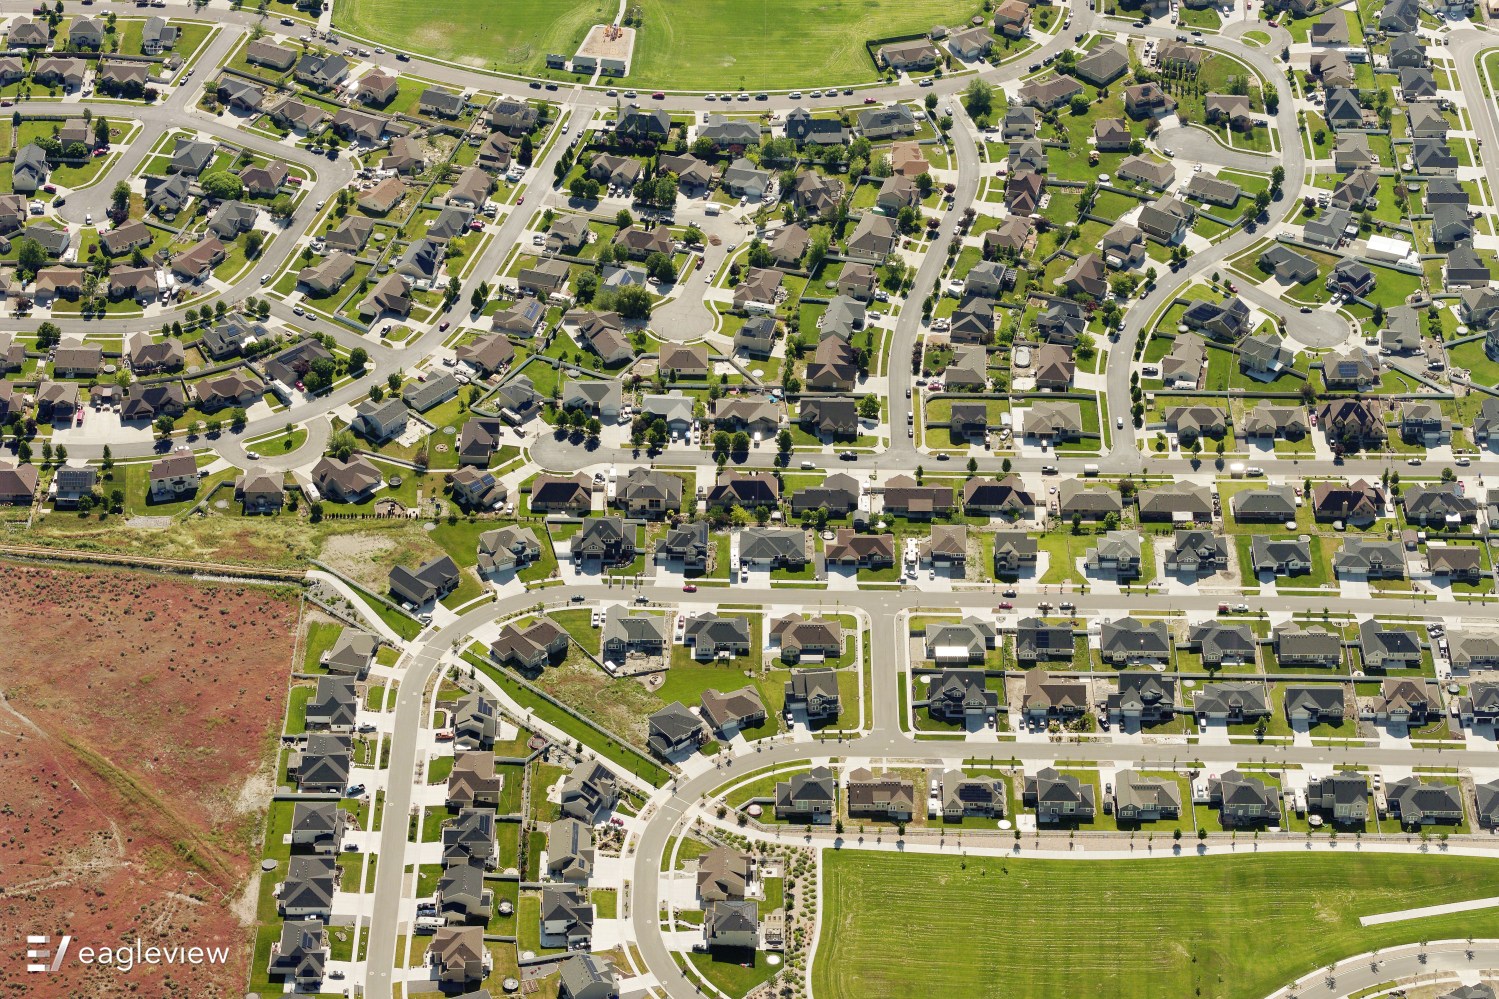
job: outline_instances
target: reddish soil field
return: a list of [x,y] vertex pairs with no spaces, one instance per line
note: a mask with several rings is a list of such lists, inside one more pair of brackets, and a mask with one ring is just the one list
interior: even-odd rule
[[[243,994],[252,932],[230,911],[253,869],[269,788],[266,778],[281,721],[299,608],[294,596],[262,587],[195,583],[177,578],[115,571],[54,569],[0,562],[0,826],[0,994],[36,996],[124,996],[221,997]],[[228,946],[229,961],[219,966],[140,966],[128,972],[76,962],[77,947],[130,945],[139,937],[145,945]],[[74,952],[55,975],[26,973],[25,934],[72,934]]]

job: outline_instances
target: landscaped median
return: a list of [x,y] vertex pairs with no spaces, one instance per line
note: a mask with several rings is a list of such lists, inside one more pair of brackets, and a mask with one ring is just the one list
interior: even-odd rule
[[[1207,999],[1260,999],[1295,978],[1344,958],[1381,948],[1431,939],[1492,937],[1499,932],[1499,910],[1488,909],[1361,927],[1360,916],[1499,895],[1499,859],[1365,852],[1252,854],[1248,841],[1238,856],[1174,857],[1164,837],[1156,859],[1104,861],[1030,860],[1023,857],[963,857],[832,850],[823,852],[823,918],[811,978],[816,999],[853,999],[874,995],[917,995],[939,980],[947,994],[971,998],[1082,995],[1133,999],[1198,996]],[[919,946],[903,946],[913,927],[921,927]]]

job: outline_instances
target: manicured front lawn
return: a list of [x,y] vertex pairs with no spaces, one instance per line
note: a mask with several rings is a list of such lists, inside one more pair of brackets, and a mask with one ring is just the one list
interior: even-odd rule
[[[1499,861],[1394,854],[1277,854],[1084,863],[830,851],[824,854],[823,927],[813,971],[813,993],[822,999],[918,994],[939,977],[948,993],[967,997],[1105,995],[1118,997],[1201,996],[1210,999],[1257,999],[1320,966],[1374,948],[1429,939],[1486,935],[1499,929],[1499,909],[1361,927],[1359,916],[1490,895],[1499,884]],[[1278,942],[1248,962],[1238,960],[1245,926]],[[1055,945],[1059,926],[1065,926],[1067,961],[1034,958]],[[901,946],[913,926],[922,926],[922,946]],[[1024,919],[991,920],[992,912],[1025,913]],[[1392,897],[1388,884],[1399,876],[1402,890]]]

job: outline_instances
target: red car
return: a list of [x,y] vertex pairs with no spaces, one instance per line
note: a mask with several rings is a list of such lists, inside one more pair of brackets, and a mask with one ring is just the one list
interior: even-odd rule
[[662,92],[657,92],[652,95],[653,99],[659,100],[663,100],[666,95]]
[[696,592],[698,587],[694,584],[688,583],[683,585],[682,590],[685,592]]
[[876,103],[876,99],[873,97],[864,97],[863,103],[867,105]]
[[439,331],[445,332],[449,327],[450,323],[448,321],[444,321],[439,324]]
[[1002,610],[1006,610],[1013,609],[1013,604],[1009,602],[1000,602],[997,607]]

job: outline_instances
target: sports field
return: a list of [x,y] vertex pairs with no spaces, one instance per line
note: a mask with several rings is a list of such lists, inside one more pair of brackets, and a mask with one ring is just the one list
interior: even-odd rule
[[[637,88],[724,90],[829,86],[867,82],[878,76],[863,46],[871,38],[926,32],[938,24],[960,27],[978,7],[955,6],[948,0],[697,0],[639,0],[643,21],[638,30],[631,75],[622,82]],[[424,4],[406,0],[340,0],[336,17],[341,29],[381,44],[488,70],[540,74],[549,51],[571,56],[591,25],[615,20],[618,4],[548,0],[436,0]]]
[[1046,999],[1067,995],[1147,999],[1194,996],[1206,999],[1259,999],[1290,981],[1336,960],[1397,943],[1499,935],[1499,908],[1361,928],[1358,916],[1499,894],[1499,860],[1353,852],[1348,852],[1121,861],[1031,861],[1013,858],[963,858],[848,851],[824,852],[823,924],[812,974],[816,999],[882,999],[923,994],[938,982],[947,996]]

